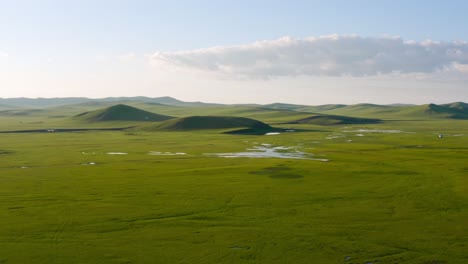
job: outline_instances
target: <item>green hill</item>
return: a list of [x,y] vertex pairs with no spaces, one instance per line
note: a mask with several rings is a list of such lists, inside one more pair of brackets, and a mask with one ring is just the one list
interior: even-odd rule
[[371,104],[356,104],[354,105],[350,105],[339,107],[329,110],[320,111],[320,112],[330,114],[342,115],[347,116],[353,116],[364,117],[370,115],[377,116],[383,114],[389,114],[394,113],[399,111],[400,107],[392,106],[381,105]]
[[12,106],[4,104],[0,104],[0,110],[9,110],[17,108],[17,107]]
[[343,104],[325,104],[327,105],[309,106],[298,109],[299,110],[305,112],[314,112],[318,113],[326,111],[328,111],[340,108],[347,106]]
[[271,129],[270,126],[262,122],[253,119],[240,117],[212,116],[189,116],[191,117],[186,117],[168,120],[159,124],[144,127],[143,130],[177,130],[181,131],[190,130],[217,129],[243,128],[258,129]]
[[454,104],[438,105],[434,104],[430,104],[415,106],[404,108],[400,111],[399,115],[402,116],[424,118],[440,118],[463,119],[468,119],[468,113],[466,109],[466,104],[462,103],[452,103]]
[[285,110],[296,110],[307,107],[306,105],[287,104],[285,104],[287,103],[273,103],[271,104],[263,105],[264,108],[274,109]]
[[440,105],[435,104],[417,105],[387,105],[365,104],[360,104],[350,105],[334,108],[327,109],[325,108],[319,109],[311,107],[307,108],[308,111],[324,114],[331,115],[347,116],[363,118],[408,119],[432,119],[436,118],[463,119],[468,119],[468,108],[466,103],[459,102],[455,103]]
[[180,117],[199,116],[219,116],[224,117],[228,116],[233,117],[244,117],[262,121],[263,122],[285,122],[310,116],[310,113],[304,113],[288,110],[270,109],[262,107],[242,106],[233,106],[229,105],[217,106],[195,107],[165,106],[153,106],[146,104],[142,104],[137,106],[138,107],[150,111],[168,115]]
[[0,112],[0,116],[40,116],[44,114],[44,110],[40,109],[13,109],[9,110],[1,110]]
[[61,106],[74,104],[78,104],[90,102],[96,102],[117,104],[117,102],[124,101],[140,102],[151,103],[158,103],[167,105],[188,106],[192,107],[195,106],[205,106],[220,105],[218,104],[198,102],[189,102],[181,101],[171,97],[166,96],[162,97],[158,97],[154,98],[142,96],[137,96],[135,97],[111,97],[95,99],[80,97],[54,98],[0,98],[0,104],[3,104],[17,107],[26,108],[43,108]]
[[332,115],[315,115],[305,118],[290,122],[287,124],[307,124],[324,125],[328,125],[351,124],[372,124],[379,123],[382,121],[378,119],[362,118],[344,116]]
[[143,110],[130,106],[122,104],[118,104],[110,107],[93,111],[81,113],[73,118],[85,120],[89,122],[114,121],[163,121],[174,118],[173,117],[162,115],[157,114]]
[[441,105],[447,107],[448,107],[462,113],[468,114],[468,105],[467,103],[459,102],[453,102],[455,103]]

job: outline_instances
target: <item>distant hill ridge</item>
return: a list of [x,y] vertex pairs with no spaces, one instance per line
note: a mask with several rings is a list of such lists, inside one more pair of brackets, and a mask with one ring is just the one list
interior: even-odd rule
[[74,119],[80,119],[85,120],[89,122],[114,121],[163,121],[174,118],[170,116],[161,115],[153,113],[130,106],[122,104],[118,104],[113,106],[88,112],[85,112],[75,116]]
[[352,124],[374,124],[379,123],[382,121],[380,119],[362,118],[344,116],[330,115],[316,115],[301,119],[294,121],[286,123],[288,124],[306,124],[327,125],[331,125]]
[[187,102],[179,100],[168,96],[151,98],[151,97],[138,96],[136,97],[111,97],[95,99],[80,97],[49,98],[0,98],[0,104],[8,105],[13,107],[28,108],[43,108],[67,105],[87,103],[96,102],[115,102],[130,101],[150,103],[157,103],[166,105],[183,106],[203,106],[220,105],[222,104],[217,104],[198,102]]
[[[256,109],[260,112],[269,109],[279,111],[287,111],[298,113],[318,113],[331,115],[346,116],[365,118],[410,119],[444,118],[455,119],[468,119],[468,104],[463,102],[457,102],[445,104],[434,104],[416,105],[398,104],[382,105],[365,103],[349,105],[339,104],[331,104],[312,106],[283,103],[276,103],[261,105],[253,104],[235,105],[218,104],[198,102],[186,102],[167,96],[154,98],[141,96],[135,97],[113,97],[94,99],[80,97],[58,98],[10,98],[8,99],[0,98],[0,110],[29,109],[42,109],[62,106],[64,107],[71,106],[82,107],[87,106],[94,107],[117,103],[130,104],[142,104],[158,106],[195,107],[204,107],[208,109],[211,107],[239,107],[241,109],[250,107],[250,112]],[[288,113],[282,112],[283,115]]]
[[17,108],[17,107],[12,106],[4,104],[0,104],[0,110],[9,110]]
[[320,109],[320,106],[314,107],[314,106],[303,109],[299,109],[302,111],[332,115],[336,115],[365,118],[378,118],[401,119],[417,119],[438,118],[461,119],[468,119],[468,104],[461,102],[454,102],[456,103],[446,104],[404,105],[387,105],[365,104],[359,104],[334,107],[329,107]]

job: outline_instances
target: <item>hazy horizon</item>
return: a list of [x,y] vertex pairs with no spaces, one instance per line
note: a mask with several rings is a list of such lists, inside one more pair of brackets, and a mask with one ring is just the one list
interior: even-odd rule
[[[138,95],[136,96],[117,96],[95,97],[74,96],[68,97],[12,97],[8,98],[0,97],[0,100],[28,99],[36,100],[45,99],[66,99],[81,98],[93,100],[99,100],[112,98],[116,98],[129,99],[141,97],[155,99],[168,97],[174,99],[184,102],[190,103],[191,102],[198,102],[212,104],[240,105],[247,104],[245,105],[252,104],[264,105],[271,104],[279,103],[286,104],[292,104],[313,106],[341,104],[346,105],[366,104],[387,105],[414,105],[437,104],[448,104],[460,102],[467,103],[466,101],[462,101],[460,100],[456,101],[438,102],[410,103],[395,102],[391,103],[378,103],[367,101],[360,102],[354,103],[349,103],[331,102],[320,104],[309,104],[305,103],[303,104],[284,101],[271,101],[262,103],[256,102],[229,102],[225,103],[213,101],[191,100],[182,100],[182,99],[167,95],[163,96],[153,96],[155,97]],[[119,100],[114,102],[120,102]]]
[[180,100],[230,104],[253,103],[263,104],[277,102],[309,105],[370,103],[381,104],[414,104],[464,102],[468,101],[468,33],[463,27],[468,22],[464,13],[468,5],[465,1],[434,2],[420,1],[364,1],[296,1],[285,3],[278,1],[238,1],[234,3],[205,1],[166,2],[162,1],[87,1],[71,2],[50,0],[44,1],[21,0],[17,1],[0,1],[0,30],[3,34],[0,43],[0,98],[17,98],[86,97],[90,98],[143,96],[152,97],[170,96]]

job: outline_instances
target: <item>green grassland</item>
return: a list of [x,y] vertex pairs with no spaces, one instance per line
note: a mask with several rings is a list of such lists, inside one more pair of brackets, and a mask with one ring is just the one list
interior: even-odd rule
[[[304,112],[255,106],[188,105],[180,106],[146,102],[131,102],[127,104],[164,116],[185,117],[196,115],[229,116],[253,118],[276,127],[297,130],[270,136],[224,134],[229,128],[147,131],[148,122],[115,120],[103,121],[76,119],[75,115],[112,106],[106,102],[51,107],[38,110],[17,109],[0,112],[0,131],[49,128],[118,127],[138,126],[129,130],[56,133],[0,133],[0,263],[326,263],[368,263],[461,264],[468,263],[468,120],[437,115],[421,117],[421,111],[404,110],[407,120],[399,119],[403,115],[376,117],[372,114],[362,117],[383,118],[382,122],[374,124],[338,124],[334,122],[312,123],[293,123],[314,114]],[[290,147],[330,161],[326,162],[311,159],[249,158],[222,158],[212,154],[241,152],[262,144]],[[155,152],[168,155],[148,155]]]

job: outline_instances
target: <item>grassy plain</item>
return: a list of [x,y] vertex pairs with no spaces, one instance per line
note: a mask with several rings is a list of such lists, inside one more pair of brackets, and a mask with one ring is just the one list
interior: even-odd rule
[[[439,119],[422,121],[387,121],[381,124],[324,126],[301,124],[287,126],[311,131],[286,133],[270,136],[228,135],[216,130],[180,132],[108,131],[57,133],[0,134],[0,263],[317,263],[413,263],[417,264],[468,263],[468,121]],[[262,143],[293,147],[331,161],[264,158],[222,158],[204,154],[213,153],[240,152]],[[23,117],[24,122],[18,123],[18,117],[1,117],[1,130],[56,126],[70,127],[83,125],[62,117]],[[259,110],[258,119],[266,122],[286,119],[287,114],[275,116],[273,111]],[[150,151],[182,153],[187,155],[160,156],[147,155]],[[111,122],[87,126],[121,126],[129,123]],[[374,130],[401,130],[401,133],[382,133]],[[108,152],[124,152],[128,155],[109,155]],[[298,113],[289,118],[295,120],[304,113]],[[225,116],[227,110],[213,108]],[[444,133],[444,138],[437,138],[438,133]],[[256,118],[251,112],[246,116]]]

